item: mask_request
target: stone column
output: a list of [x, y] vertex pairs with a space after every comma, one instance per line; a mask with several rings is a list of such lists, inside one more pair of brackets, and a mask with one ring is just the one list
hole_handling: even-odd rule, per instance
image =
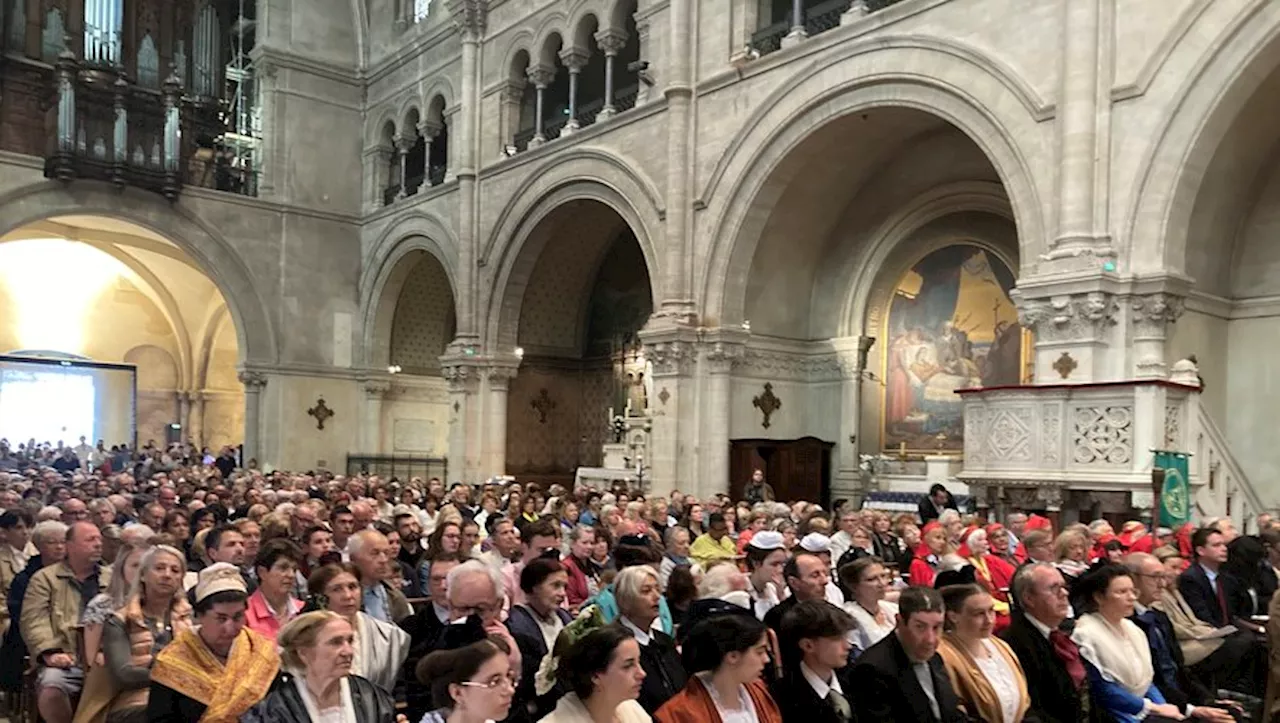
[[842, 26], [850, 24], [864, 17], [869, 13], [869, 9], [867, 5], [867, 0], [852, 0], [849, 8], [841, 15], [840, 24]]
[[544, 131], [544, 104], [545, 90], [555, 77], [555, 69], [547, 65], [539, 64], [530, 66], [527, 71], [527, 78], [534, 84], [536, 92], [535, 113], [535, 133], [529, 144], [529, 148], [535, 148], [546, 142]]
[[[430, 120], [419, 123], [418, 130], [424, 139], [424, 170], [425, 174], [424, 181], [424, 186], [431, 186], [431, 159], [432, 143], [434, 139], [440, 132], [443, 128], [443, 124]], [[446, 158], [446, 168], [448, 166]]]
[[456, 26], [461, 34], [461, 97], [458, 102], [458, 121], [450, 125], [450, 150], [457, 153], [456, 176], [459, 182], [457, 303], [456, 308], [457, 331], [454, 349], [475, 342], [478, 334], [474, 308], [476, 266], [478, 189], [476, 182], [479, 143], [477, 135], [480, 105], [479, 46], [487, 31], [488, 0], [448, 0], [447, 5]]
[[577, 118], [577, 95], [580, 73], [587, 63], [589, 58], [588, 53], [582, 49], [569, 47], [562, 50], [559, 55], [561, 61], [569, 71], [569, 88], [568, 107], [569, 117], [561, 135], [570, 135], [581, 127]]
[[781, 44], [784, 48], [793, 46], [798, 44], [808, 37], [805, 27], [803, 0], [792, 0], [791, 21], [791, 27], [787, 35], [783, 37]]
[[523, 79], [519, 80], [510, 80], [503, 83], [500, 92], [500, 98], [503, 122], [501, 133], [501, 142], [504, 147], [514, 144], [516, 135], [520, 129], [523, 96], [527, 81]]
[[692, 254], [688, 253], [688, 236], [690, 232], [690, 169], [693, 165], [689, 144], [691, 121], [692, 73], [691, 42], [691, 0], [670, 0], [668, 10], [670, 18], [669, 33], [669, 75], [664, 92], [668, 102], [667, 121], [667, 180], [665, 253], [661, 267], [663, 272], [662, 301], [658, 314], [683, 323], [692, 323], [696, 315], [692, 298]]
[[[861, 424], [862, 420], [863, 386], [869, 352], [877, 339], [869, 336], [858, 336], [855, 349], [839, 352], [838, 364], [842, 379], [840, 437], [837, 442], [838, 462], [835, 477], [846, 494], [856, 493], [853, 497], [858, 497], [865, 491], [861, 471], [860, 451], [862, 447]], [[833, 498], [837, 496], [833, 490]]]
[[[685, 418], [692, 412], [694, 403], [693, 374], [696, 351], [696, 331], [688, 327], [667, 325], [658, 329], [641, 330], [645, 359], [652, 364], [655, 399], [651, 404], [652, 413], [651, 458], [645, 461], [649, 466], [645, 474], [646, 491], [651, 494], [667, 494], [678, 486], [687, 486], [697, 473], [688, 460], [687, 438], [693, 421]], [[704, 493], [714, 493], [717, 480], [706, 480]]]
[[190, 410], [186, 428], [188, 440], [197, 447], [203, 447], [204, 423], [204, 413], [206, 397], [204, 392], [198, 390], [190, 393], [191, 401]]
[[383, 401], [391, 386], [390, 381], [378, 379], [364, 380], [363, 386], [364, 392], [364, 422], [361, 426], [360, 445], [360, 451], [366, 454], [374, 455], [381, 454], [382, 441], [381, 428]]
[[243, 464], [247, 466], [250, 459], [256, 459], [259, 463], [263, 461], [260, 457], [261, 394], [267, 383], [267, 376], [261, 372], [249, 371], [241, 371], [238, 376], [239, 381], [244, 385], [245, 403], [244, 432], [242, 459]]
[[730, 443], [732, 408], [732, 370], [744, 357], [746, 332], [722, 329], [717, 331], [715, 340], [710, 342], [704, 356], [707, 367], [706, 400], [702, 407], [704, 435], [700, 444], [700, 456], [705, 460], [694, 480], [679, 480], [681, 484], [692, 487], [688, 491], [703, 499], [717, 492], [729, 490], [730, 484]]
[[480, 439], [474, 424], [477, 411], [476, 397], [479, 379], [479, 369], [469, 361], [446, 356], [442, 360], [442, 374], [448, 383], [449, 421], [447, 463], [447, 473], [450, 481], [470, 480], [474, 472], [478, 455], [477, 445], [470, 445], [468, 441]]
[[[639, 58], [652, 58], [653, 47], [649, 40], [650, 32], [650, 25], [647, 14], [643, 21], [637, 12], [636, 27], [640, 51]], [[643, 82], [639, 82], [636, 101], [637, 107], [649, 101], [652, 88]]]
[[182, 438], [189, 439], [187, 434], [188, 422], [190, 416], [191, 402], [191, 392], [175, 392], [178, 407], [176, 420], [182, 429]]
[[607, 28], [598, 32], [594, 36], [598, 47], [605, 55], [605, 91], [603, 107], [598, 116], [601, 120], [611, 117], [617, 113], [614, 103], [614, 80], [616, 56], [625, 46], [627, 35], [624, 31], [616, 30]]
[[505, 463], [508, 403], [510, 381], [517, 374], [519, 359], [495, 363], [486, 369], [484, 375], [486, 381], [488, 401], [486, 412], [486, 450], [484, 454], [485, 459], [481, 471], [483, 477], [505, 474]]
[[1132, 373], [1135, 379], [1166, 379], [1168, 375], [1165, 352], [1168, 327], [1181, 316], [1183, 309], [1183, 297], [1165, 292], [1158, 292], [1130, 297], [1133, 327], [1132, 346], [1134, 367]]
[[397, 200], [407, 198], [407, 158], [415, 143], [416, 139], [406, 135], [402, 135], [396, 139], [396, 149], [399, 160], [399, 189], [396, 196]]

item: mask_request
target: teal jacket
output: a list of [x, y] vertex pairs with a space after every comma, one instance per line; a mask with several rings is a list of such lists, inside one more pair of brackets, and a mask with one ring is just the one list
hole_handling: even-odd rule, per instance
[[[599, 608], [606, 623], [611, 623], [618, 619], [620, 613], [614, 593], [613, 584], [610, 584], [584, 603], [584, 607], [593, 603]], [[674, 636], [674, 628], [673, 619], [665, 598], [661, 596], [659, 604], [659, 615], [662, 631], [670, 636]]]

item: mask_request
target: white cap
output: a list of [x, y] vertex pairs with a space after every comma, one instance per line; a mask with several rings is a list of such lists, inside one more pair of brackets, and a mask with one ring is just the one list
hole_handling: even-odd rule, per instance
[[755, 533], [750, 539], [748, 546], [761, 550], [775, 550], [782, 549], [784, 545], [783, 537], [781, 533], [775, 531], [764, 530]]
[[819, 533], [809, 533], [800, 540], [800, 547], [804, 550], [813, 553], [830, 553], [830, 537]]

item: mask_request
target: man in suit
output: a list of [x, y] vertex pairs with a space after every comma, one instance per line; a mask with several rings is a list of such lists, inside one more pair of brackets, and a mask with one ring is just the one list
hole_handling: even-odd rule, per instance
[[919, 499], [918, 512], [921, 527], [931, 521], [937, 519], [945, 509], [957, 509], [957, 505], [952, 496], [942, 484], [936, 483], [931, 486], [928, 496]]
[[862, 721], [884, 722], [913, 721], [940, 723], [962, 723], [966, 720], [937, 650], [944, 620], [943, 601], [938, 592], [930, 588], [909, 587], [900, 594], [896, 630], [865, 651], [858, 659], [853, 672], [853, 679], [860, 682], [858, 719]]
[[789, 610], [802, 601], [816, 600], [821, 601], [825, 600], [826, 588], [831, 579], [828, 565], [822, 558], [815, 554], [807, 552], [800, 552], [787, 561], [783, 570], [784, 580], [791, 592], [789, 597], [766, 612], [763, 622], [776, 632], [780, 632], [782, 618]]
[[1188, 717], [1220, 723], [1231, 723], [1234, 719], [1227, 711], [1215, 706], [1212, 692], [1187, 673], [1172, 623], [1166, 614], [1152, 606], [1162, 598], [1165, 573], [1164, 565], [1150, 553], [1136, 552], [1124, 557], [1124, 564], [1133, 578], [1137, 595], [1134, 614], [1129, 618], [1145, 633], [1150, 645], [1154, 683], [1169, 704], [1174, 705]]
[[1026, 678], [1031, 704], [1026, 717], [1046, 723], [1072, 723], [1101, 720], [1104, 715], [1091, 706], [1084, 665], [1079, 650], [1068, 634], [1060, 629], [1069, 611], [1068, 592], [1063, 576], [1052, 564], [1041, 562], [1030, 562], [1017, 570], [1012, 581], [1012, 594], [1017, 606], [1013, 613], [1010, 626], [1000, 633], [1000, 637], [1010, 646], [1022, 665]]
[[1196, 561], [1179, 576], [1178, 587], [1180, 592], [1198, 618], [1217, 627], [1224, 627], [1233, 623], [1238, 605], [1235, 601], [1241, 593], [1238, 581], [1221, 568], [1227, 559], [1228, 551], [1226, 539], [1215, 527], [1201, 527], [1193, 533], [1191, 542]]
[[858, 718], [849, 701], [855, 689], [849, 674], [848, 658], [850, 647], [847, 634], [856, 625], [849, 614], [823, 600], [799, 602], [783, 616], [779, 639], [785, 663], [783, 675], [770, 686], [775, 701], [782, 701], [783, 723], [851, 723]]

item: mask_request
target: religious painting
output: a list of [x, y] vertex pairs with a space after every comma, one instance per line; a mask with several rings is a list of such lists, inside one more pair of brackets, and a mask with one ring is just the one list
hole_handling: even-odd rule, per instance
[[884, 331], [884, 400], [882, 408], [882, 439], [885, 452], [958, 452], [963, 449], [963, 404], [958, 389], [1019, 384], [1023, 376], [1024, 334], [1009, 294], [1015, 280], [1007, 265], [992, 252], [974, 244], [954, 244], [928, 254], [903, 275], [893, 293]]

